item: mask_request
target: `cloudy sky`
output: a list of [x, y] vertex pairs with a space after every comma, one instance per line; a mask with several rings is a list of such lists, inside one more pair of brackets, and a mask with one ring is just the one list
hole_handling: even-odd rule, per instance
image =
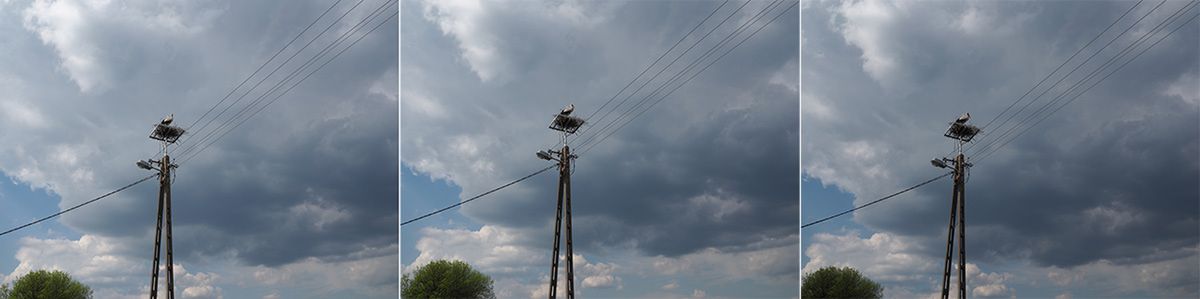
[[[406, 220], [465, 199], [550, 165], [533, 154], [557, 145], [559, 136], [547, 128], [552, 115], [571, 102], [594, 126], [585, 127], [570, 143], [580, 153], [572, 179], [576, 288], [580, 296], [666, 298], [705, 297], [757, 297], [786, 298], [798, 296], [799, 262], [799, 6], [795, 1], [536, 1], [401, 1], [401, 218]], [[548, 290], [554, 218], [556, 178], [552, 170], [455, 209], [401, 227], [402, 272], [438, 259], [462, 259], [495, 278], [497, 295], [506, 298], [544, 298]], [[651, 98], [655, 90], [697, 60], [689, 72]], [[617, 118], [634, 107], [650, 107], [640, 117]], [[604, 131], [605, 123], [631, 119], [620, 131]], [[655, 65], [625, 91], [620, 91], [650, 65]], [[663, 98], [659, 104], [636, 106], [641, 100]], [[695, 72], [693, 80], [665, 96]], [[606, 139], [599, 132], [616, 132]], [[664, 52], [672, 54], [653, 64]]]
[[[969, 291], [977, 297], [1198, 297], [1200, 291], [1200, 129], [1200, 26], [1194, 1], [1063, 2], [687, 1], [356, 1], [9, 1], [0, 1], [0, 191], [0, 223], [7, 229], [75, 205], [146, 176], [131, 162], [156, 155], [159, 145], [146, 138], [152, 123], [169, 113], [192, 131], [173, 155], [181, 163], [173, 189], [177, 291], [184, 298], [395, 298], [398, 276], [436, 259], [463, 259], [494, 278], [500, 298], [545, 297], [549, 280], [556, 177], [549, 171], [455, 209], [397, 228], [397, 223], [460, 201], [549, 166], [532, 153], [560, 145], [556, 133], [546, 128], [552, 114], [570, 102], [590, 123], [570, 142], [579, 155], [573, 174], [576, 288], [584, 297], [797, 297], [800, 273], [831, 265], [854, 266], [886, 286], [888, 297], [936, 296], [943, 259], [950, 181], [941, 180], [850, 215], [800, 230], [798, 220], [807, 223], [942, 174], [927, 161], [950, 154], [954, 145], [941, 135], [949, 121], [966, 111], [984, 132], [967, 151], [974, 163], [967, 185]], [[63, 269], [95, 288], [98, 298], [141, 297], [148, 291], [156, 188], [151, 180], [61, 217], [0, 237], [0, 280], [6, 283], [33, 269]], [[325, 56], [343, 53], [310, 77], [288, 75], [298, 68], [314, 70], [325, 61], [303, 64], [344, 33], [352, 33]]]
[[[802, 8], [802, 122], [803, 220], [807, 222], [867, 202], [942, 174], [927, 161], [953, 151], [951, 140], [941, 136], [950, 121], [965, 111], [973, 115], [970, 122], [983, 127], [983, 134], [967, 153], [975, 162], [966, 185], [968, 289], [975, 297], [1197, 297], [1200, 292], [1200, 202], [1200, 160], [1200, 22], [1183, 23], [1200, 11], [1189, 6], [1176, 20], [1168, 17], [1193, 2], [950, 2], [810, 1]], [[949, 208], [950, 180], [941, 180], [840, 219], [803, 229], [803, 272], [830, 265], [853, 266], [885, 285], [888, 297], [928, 297], [939, 293]], [[1066, 96], [1059, 95], [1144, 35], [1144, 43]], [[1004, 115], [1003, 111], [1120, 17], [1117, 23]], [[1057, 97], [1062, 108], [1041, 110], [1047, 118], [1021, 135], [1015, 135], [1038, 120], [1030, 115]], [[1093, 88], [1086, 88], [1163, 36], [1163, 40]], [[991, 140], [1008, 140], [1003, 133], [1020, 123], [1009, 136], [1020, 136], [991, 154], [983, 151]], [[1166, 19], [1165, 30], [1153, 30]]]
[[[0, 222], [5, 230], [77, 204], [148, 175], [132, 162], [155, 156], [160, 146], [147, 138], [152, 124], [172, 112], [176, 123], [191, 128], [179, 150], [197, 146], [192, 152], [173, 152], [174, 161], [182, 161], [173, 184], [176, 292], [183, 298], [393, 298], [397, 295], [398, 249], [398, 135], [398, 29], [394, 3], [371, 15], [384, 1], [340, 1], [290, 1], [13, 1], [0, 1], [0, 177]], [[156, 183], [154, 179], [58, 218], [0, 237], [0, 280], [8, 283], [31, 269], [62, 269], [95, 289], [97, 298], [144, 297], [149, 288], [154, 227]], [[282, 89], [263, 97], [263, 93], [368, 16], [376, 16], [340, 44], [344, 47], [362, 35], [358, 43], [275, 102]], [[313, 27], [203, 120], [204, 114], [311, 23]], [[213, 146], [200, 150], [200, 140], [211, 132]], [[262, 113], [236, 113], [256, 102]], [[290, 60], [285, 60], [307, 43], [308, 47]], [[237, 114], [247, 121], [234, 128]], [[324, 61], [316, 61], [306, 70], [314, 70]], [[326, 51], [329, 58], [341, 48]], [[385, 25], [365, 36], [377, 24]], [[281, 64], [279, 72], [265, 76]], [[215, 140], [221, 130], [230, 132]]]

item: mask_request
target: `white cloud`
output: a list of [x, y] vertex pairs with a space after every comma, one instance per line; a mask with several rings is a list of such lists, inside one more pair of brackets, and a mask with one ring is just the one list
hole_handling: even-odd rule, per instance
[[[114, 81], [112, 68], [116, 62], [112, 58], [126, 55], [127, 48], [118, 48], [119, 44], [107, 44], [100, 35], [102, 28], [116, 27], [125, 37], [148, 36], [176, 38], [196, 33], [204, 29], [217, 12], [191, 7], [153, 2], [117, 3], [110, 1], [81, 1], [73, 0], [59, 1], [37, 0], [23, 11], [24, 25], [27, 29], [38, 34], [43, 43], [54, 48], [60, 59], [60, 65], [84, 93], [107, 90]], [[198, 13], [185, 15], [181, 13], [181, 9], [196, 9]], [[111, 18], [119, 14], [121, 18]]]
[[[810, 258], [809, 263], [804, 265], [804, 272], [808, 273], [827, 266], [852, 267], [871, 279], [885, 285], [885, 297], [937, 297], [941, 291], [930, 292], [936, 288], [940, 288], [940, 276], [935, 278], [934, 273], [941, 273], [943, 264], [919, 253], [920, 248], [914, 239], [896, 236], [886, 233], [876, 233], [867, 238], [860, 238], [857, 232], [851, 232], [844, 235], [837, 235], [821, 233], [815, 235], [805, 253]], [[973, 296], [990, 297], [1011, 295], [1013, 290], [1007, 286], [1012, 274], [1001, 272], [990, 273], [984, 272], [974, 263], [967, 263], [966, 267], [969, 286]], [[953, 277], [951, 289], [957, 289], [957, 279]]]
[[248, 282], [254, 282], [260, 285], [293, 289], [303, 289], [323, 293], [330, 293], [338, 291], [350, 291], [360, 294], [374, 296], [384, 296], [397, 293], [399, 278], [394, 270], [399, 261], [397, 245], [393, 244], [385, 247], [369, 247], [349, 255], [351, 259], [339, 260], [324, 260], [317, 258], [308, 258], [292, 263], [275, 267], [255, 266], [251, 267], [235, 266], [231, 272], [236, 273], [230, 280], [239, 282], [244, 285]]
[[458, 42], [458, 47], [462, 57], [481, 81], [486, 82], [501, 79], [515, 67], [509, 56], [509, 52], [516, 51], [506, 35], [497, 31], [495, 20], [499, 18], [513, 17], [535, 22], [543, 29], [578, 28], [585, 28], [596, 25], [603, 20], [601, 11], [592, 7], [583, 7], [584, 3], [577, 1], [565, 1], [548, 5], [512, 5], [506, 1], [480, 1], [476, 0], [456, 1], [427, 1], [422, 1], [424, 18], [438, 25], [443, 34], [453, 36]]
[[809, 257], [809, 262], [804, 265], [803, 272], [808, 273], [827, 266], [852, 267], [860, 271], [865, 275], [879, 281], [897, 282], [914, 281], [924, 279], [941, 265], [917, 253], [918, 247], [914, 240], [886, 233], [875, 233], [866, 238], [860, 238], [857, 232], [852, 232], [845, 235], [837, 235], [821, 233], [814, 235], [813, 240], [805, 242], [809, 244], [804, 253]]
[[982, 272], [976, 264], [968, 263], [967, 268], [968, 285], [972, 295], [980, 297], [1002, 297], [1012, 295], [1013, 290], [1008, 287], [1006, 283], [1013, 277], [1008, 273], [988, 273]]
[[[548, 264], [548, 250], [544, 248], [534, 248], [521, 244], [517, 238], [519, 234], [514, 230], [486, 225], [477, 230], [426, 228], [421, 230], [422, 237], [417, 241], [416, 249], [420, 252], [415, 260], [403, 268], [406, 273], [435, 260], [460, 260], [466, 262], [476, 269], [493, 277], [495, 281], [497, 295], [501, 297], [523, 296], [528, 293], [532, 298], [545, 297], [548, 290], [546, 286], [550, 280], [545, 268]], [[589, 288], [623, 288], [622, 266], [615, 262], [594, 262], [582, 255], [574, 254], [575, 271], [577, 293]], [[565, 256], [560, 256], [559, 283], [565, 281]], [[536, 275], [542, 277], [536, 282], [530, 282], [520, 278], [526, 275]], [[559, 287], [560, 292], [565, 289], [565, 284]]]
[[483, 81], [491, 81], [498, 73], [502, 60], [495, 43], [496, 36], [486, 30], [486, 25], [482, 23], [485, 16], [484, 1], [428, 1], [424, 3], [424, 17], [429, 20], [438, 24], [444, 34], [455, 36], [459, 42], [459, 48], [463, 56], [468, 62], [471, 68], [479, 77]]
[[[4, 276], [6, 284], [28, 272], [38, 270], [60, 270], [66, 272], [83, 283], [92, 286], [97, 295], [110, 298], [119, 297], [140, 297], [149, 290], [148, 279], [149, 270], [145, 259], [131, 257], [123, 254], [134, 240], [110, 238], [92, 235], [84, 235], [77, 240], [61, 239], [42, 239], [27, 237], [20, 240], [21, 246], [15, 257], [19, 264], [12, 272]], [[209, 272], [191, 273], [181, 263], [174, 266], [176, 281], [176, 290], [184, 295], [184, 298], [221, 298], [221, 288], [214, 286], [220, 279], [219, 275]], [[160, 279], [160, 290], [165, 291], [165, 279]], [[165, 275], [165, 265], [160, 265], [160, 271]], [[129, 289], [128, 285], [140, 285]]]
[[[184, 298], [223, 298], [223, 288], [219, 285], [232, 283], [246, 286], [249, 281], [269, 286], [312, 289], [330, 292], [350, 290], [370, 295], [394, 294], [398, 286], [394, 265], [398, 264], [398, 256], [388, 252], [395, 252], [398, 247], [393, 245], [385, 248], [368, 248], [352, 256], [374, 256], [340, 261], [327, 261], [311, 258], [278, 267], [255, 266], [251, 267], [222, 262], [204, 264], [218, 270], [214, 272], [192, 272], [176, 258], [174, 269], [176, 281], [176, 292]], [[149, 291], [149, 264], [145, 257], [125, 255], [131, 244], [141, 240], [117, 239], [84, 234], [79, 240], [24, 238], [16, 256], [19, 264], [12, 272], [4, 275], [4, 282], [8, 283], [27, 272], [42, 269], [63, 270], [94, 289], [98, 297], [111, 298], [139, 298]], [[165, 278], [160, 278], [159, 292], [166, 292]], [[217, 272], [232, 273], [229, 279]], [[165, 265], [160, 265], [160, 272], [165, 276]]]
[[666, 284], [661, 287], [661, 289], [666, 290], [673, 290], [678, 288], [679, 287], [678, 283], [673, 281], [673, 282]]
[[448, 117], [447, 110], [439, 101], [406, 89], [401, 92], [405, 94], [405, 101], [400, 102], [404, 108], [422, 114], [426, 117], [434, 119], [439, 119]]
[[1097, 261], [1070, 268], [1049, 267], [1041, 268], [1034, 271], [1045, 273], [1046, 277], [1057, 286], [1067, 289], [1087, 289], [1103, 293], [1128, 295], [1143, 294], [1172, 297], [1190, 297], [1200, 291], [1197, 287], [1200, 280], [1200, 270], [1195, 265], [1200, 264], [1200, 248], [1192, 247], [1169, 253], [1176, 258], [1130, 264], [1119, 264], [1104, 260]]
[[719, 222], [728, 216], [740, 213], [748, 210], [749, 205], [746, 201], [736, 197], [732, 197], [720, 192], [716, 194], [704, 194], [687, 199], [689, 203], [688, 208], [690, 209], [689, 213], [693, 213], [698, 215], [711, 217], [715, 221]]
[[[803, 166], [805, 173], [813, 177], [818, 178], [826, 185], [835, 185], [853, 194], [858, 195], [855, 199], [856, 203], [862, 203], [873, 199], [862, 195], [873, 196], [896, 191], [889, 189], [910, 182], [901, 182], [896, 180], [892, 170], [889, 166], [894, 163], [896, 152], [886, 145], [884, 140], [868, 139], [858, 139], [856, 140], [839, 140], [826, 143], [825, 146], [805, 145], [810, 150]], [[815, 151], [818, 147], [823, 149]]]
[[862, 67], [872, 78], [882, 83], [891, 83], [892, 78], [901, 66], [900, 58], [888, 43], [887, 31], [897, 24], [898, 15], [902, 13], [897, 6], [903, 4], [887, 1], [866, 0], [868, 1], [850, 1], [843, 3], [838, 12], [845, 18], [845, 23], [840, 26], [841, 31], [848, 42], [862, 49]]
[[324, 199], [317, 195], [314, 195], [311, 189], [307, 193], [314, 198], [296, 204], [289, 208], [286, 221], [291, 225], [305, 225], [310, 226], [315, 231], [323, 231], [327, 226], [343, 222], [351, 217], [350, 212], [339, 206], [335, 203]]
[[1110, 203], [1093, 207], [1082, 212], [1084, 221], [1087, 223], [1085, 226], [1099, 229], [1108, 234], [1114, 234], [1120, 232], [1120, 230], [1134, 224], [1144, 222], [1144, 216], [1139, 212], [1137, 208], [1118, 202], [1112, 202]]
[[810, 117], [808, 121], [812, 121], [814, 119], [820, 121], [828, 121], [834, 119], [837, 113], [835, 107], [825, 99], [815, 95], [806, 94], [801, 98], [802, 103], [801, 108], [802, 114], [806, 117]]
[[1181, 98], [1185, 102], [1189, 103], [1195, 106], [1200, 106], [1200, 76], [1198, 76], [1197, 72], [1183, 73], [1176, 82], [1174, 82], [1169, 85], [1164, 92], [1164, 94]]
[[191, 273], [185, 269], [182, 265], [178, 265], [174, 268], [177, 272], [177, 280], [178, 288], [182, 289], [183, 298], [223, 298], [222, 289], [214, 285], [219, 281], [220, 276], [214, 273]]
[[420, 252], [416, 259], [403, 270], [407, 272], [436, 260], [442, 259], [466, 261], [475, 268], [486, 273], [511, 273], [525, 271], [545, 264], [549, 261], [537, 258], [545, 255], [542, 251], [524, 246], [517, 242], [517, 232], [499, 227], [485, 225], [477, 231], [467, 230], [426, 228], [421, 231], [422, 237], [417, 242], [416, 249]]
[[582, 277], [582, 286], [586, 288], [612, 288], [614, 287], [619, 289], [623, 287], [621, 278], [613, 274], [617, 267], [615, 263], [590, 263], [581, 255], [576, 254], [574, 260], [581, 264], [579, 276]]
[[398, 72], [394, 69], [390, 69], [382, 76], [378, 78], [378, 80], [372, 82], [369, 88], [370, 94], [380, 95], [391, 101], [395, 102], [399, 101], [399, 92], [397, 86], [399, 78], [398, 77]]
[[[567, 1], [530, 5], [526, 2], [461, 2], [425, 1], [414, 23], [412, 33], [436, 37], [428, 45], [446, 45], [405, 52], [405, 64], [403, 100], [405, 145], [401, 160], [415, 171], [463, 188], [459, 196], [468, 197], [527, 174], [538, 161], [530, 154], [559, 139], [546, 129], [547, 114], [573, 101], [581, 113], [590, 113], [601, 104], [719, 3], [696, 3], [692, 6], [645, 2], [583, 2]], [[689, 139], [701, 134], [707, 140], [712, 119], [758, 125], [768, 120], [783, 119], [776, 127], [754, 129], [759, 132], [787, 127], [786, 120], [795, 120], [796, 76], [799, 60], [772, 47], [743, 53], [757, 60], [769, 55], [771, 62], [752, 70], [755, 89], [742, 89], [694, 81], [674, 95], [682, 101], [667, 100], [639, 119], [653, 121], [647, 138], [660, 140], [630, 140], [621, 134], [639, 132], [626, 128], [580, 162], [580, 177], [590, 177], [596, 166], [617, 169], [632, 178], [661, 161], [687, 158], [656, 153], [670, 144], [698, 146]], [[547, 178], [548, 173], [494, 194], [502, 200], [472, 202], [460, 212], [473, 219], [508, 218], [501, 221], [477, 221], [488, 224], [477, 230], [427, 230], [419, 243], [418, 265], [436, 258], [461, 258], [482, 269], [513, 271], [495, 277], [499, 297], [545, 297], [549, 257], [547, 243], [525, 240], [548, 237], [544, 217], [514, 217], [493, 206], [543, 206], [545, 185], [530, 182]], [[631, 287], [630, 274], [653, 271], [650, 264], [692, 269], [679, 275], [752, 282], [796, 270], [797, 248], [733, 252], [716, 249], [692, 255], [656, 258], [638, 255], [653, 245], [613, 250], [628, 259], [609, 256], [595, 261], [597, 273], [586, 274], [587, 267], [576, 263], [579, 290], [608, 294], [616, 291], [600, 287]], [[663, 166], [660, 170], [680, 184], [714, 187], [702, 190], [680, 185], [681, 197], [670, 202], [693, 221], [700, 223], [758, 221], [739, 219], [761, 211], [760, 199], [729, 186], [727, 194], [719, 192], [724, 178], [713, 177], [713, 184], [690, 182], [698, 173]], [[577, 240], [576, 246], [596, 250], [613, 249], [645, 237], [623, 233], [599, 244]], [[592, 32], [585, 29], [605, 15], [591, 6], [621, 7], [620, 23], [606, 24]], [[711, 130], [720, 144], [728, 142], [747, 147], [746, 134], [718, 126]], [[593, 210], [575, 215], [577, 223], [611, 221], [614, 212]], [[534, 257], [525, 265], [495, 265], [487, 259], [498, 256]], [[609, 159], [616, 146], [631, 145], [641, 152], [624, 159]], [[730, 74], [718, 63], [697, 80]], [[610, 36], [615, 42], [592, 44], [587, 37], [575, 42], [574, 36]], [[766, 114], [759, 113], [771, 101], [790, 104]], [[727, 268], [736, 271], [721, 279], [698, 273], [726, 273]], [[678, 292], [687, 295], [692, 284], [681, 280]], [[636, 101], [656, 87], [653, 83], [630, 100]], [[514, 245], [513, 252], [527, 255], [492, 251], [506, 245]], [[511, 241], [499, 238], [497, 232], [514, 234]], [[769, 138], [788, 138], [783, 129]], [[661, 26], [662, 30], [647, 31], [643, 25]], [[569, 53], [588, 53], [583, 61]], [[739, 77], [749, 69], [735, 66]], [[525, 89], [530, 81], [544, 87]], [[591, 225], [601, 233], [610, 233], [609, 229]], [[542, 244], [529, 249], [517, 244]], [[633, 92], [637, 85], [630, 86], [622, 95]], [[705, 24], [714, 25], [721, 13]], [[692, 252], [694, 248], [685, 248], [674, 253]], [[725, 5], [723, 12], [731, 12], [733, 6]], [[451, 117], [437, 118], [443, 110]], [[650, 263], [643, 266], [629, 259]], [[771, 43], [785, 39], [763, 39]], [[795, 30], [786, 35], [796, 39]]]
[[777, 85], [785, 88], [794, 93], [799, 93], [799, 85], [800, 83], [798, 70], [799, 69], [797, 60], [790, 60], [780, 68], [780, 70], [772, 74], [768, 82], [771, 84]]
[[[794, 276], [798, 260], [798, 244], [778, 246], [739, 252], [726, 252], [713, 248], [704, 249], [697, 252], [676, 257], [666, 257], [662, 256], [650, 257], [645, 261], [636, 263], [659, 275], [678, 275], [690, 273], [722, 273], [723, 275], [714, 279], [720, 280], [753, 279], [760, 282], [779, 283], [794, 283], [799, 276]], [[795, 235], [787, 240], [798, 239]], [[785, 240], [779, 244], [788, 244]]]
[[24, 238], [20, 241], [21, 247], [15, 257], [20, 264], [5, 278], [10, 280], [27, 272], [43, 269], [63, 270], [86, 283], [107, 283], [129, 279], [134, 274], [133, 269], [140, 268], [141, 263], [116, 254], [119, 249], [120, 241], [91, 235], [84, 235], [79, 240]]
[[6, 100], [0, 101], [0, 112], [4, 113], [6, 121], [11, 125], [16, 126], [23, 126], [31, 128], [43, 128], [47, 126], [47, 122], [45, 117], [38, 107], [16, 100]]

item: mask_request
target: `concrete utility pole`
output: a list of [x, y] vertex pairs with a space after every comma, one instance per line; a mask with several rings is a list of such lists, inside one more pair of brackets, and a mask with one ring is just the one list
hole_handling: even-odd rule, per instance
[[965, 237], [965, 182], [967, 170], [971, 165], [962, 151], [964, 144], [971, 141], [978, 133], [980, 129], [974, 126], [966, 124], [970, 117], [968, 112], [953, 122], [944, 136], [957, 140], [956, 145], [957, 154], [954, 159], [943, 158], [930, 160], [935, 167], [948, 168], [947, 162], [953, 163], [954, 184], [952, 192], [950, 216], [948, 227], [948, 235], [942, 282], [942, 299], [949, 299], [951, 268], [955, 238], [954, 234], [957, 228], [958, 234], [958, 252], [959, 256], [958, 265], [958, 298], [966, 298]]
[[168, 151], [170, 145], [175, 143], [185, 130], [178, 127], [170, 126], [173, 120], [173, 115], [162, 120], [152, 131], [150, 138], [161, 141], [163, 156], [157, 161], [152, 160], [138, 161], [137, 165], [141, 168], [149, 170], [158, 170], [160, 186], [158, 196], [157, 217], [152, 268], [152, 279], [150, 287], [150, 299], [158, 298], [158, 288], [160, 256], [162, 245], [163, 231], [165, 219], [166, 255], [166, 268], [167, 274], [166, 281], [167, 299], [174, 299], [172, 219], [171, 221], [171, 171], [178, 166], [171, 163]]
[[555, 233], [552, 254], [552, 265], [548, 297], [552, 299], [557, 297], [557, 286], [561, 232], [563, 224], [563, 212], [565, 203], [566, 216], [565, 220], [566, 232], [566, 274], [567, 278], [566, 289], [567, 298], [574, 299], [573, 250], [571, 216], [571, 186], [570, 182], [571, 170], [571, 161], [578, 156], [570, 154], [570, 149], [566, 141], [568, 136], [575, 133], [584, 122], [581, 118], [570, 116], [574, 109], [572, 104], [556, 115], [549, 128], [557, 131], [561, 131], [563, 143], [560, 151], [540, 151], [536, 154], [539, 158], [558, 162], [560, 176], [559, 180], [555, 224]]

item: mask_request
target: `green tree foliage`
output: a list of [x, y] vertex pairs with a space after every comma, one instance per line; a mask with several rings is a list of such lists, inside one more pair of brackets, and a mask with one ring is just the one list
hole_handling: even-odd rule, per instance
[[0, 287], [0, 299], [85, 299], [92, 298], [92, 292], [91, 288], [73, 279], [67, 273], [57, 270], [53, 271], [37, 270], [17, 278], [10, 289], [7, 285]]
[[402, 297], [407, 298], [495, 298], [493, 291], [493, 282], [491, 278], [471, 268], [467, 263], [460, 261], [437, 260], [416, 269], [411, 276], [407, 274], [402, 276], [401, 286]]
[[879, 284], [867, 278], [854, 269], [849, 267], [840, 268], [829, 266], [817, 270], [813, 272], [804, 274], [802, 278], [802, 298], [882, 298], [884, 288]]

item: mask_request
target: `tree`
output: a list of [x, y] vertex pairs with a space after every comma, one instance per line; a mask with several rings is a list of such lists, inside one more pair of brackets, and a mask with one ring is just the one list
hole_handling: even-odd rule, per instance
[[801, 297], [806, 298], [882, 298], [884, 287], [862, 275], [855, 269], [849, 267], [839, 268], [831, 265], [803, 275], [802, 280], [802, 292]]
[[26, 274], [16, 279], [11, 288], [6, 285], [0, 288], [0, 299], [85, 299], [92, 298], [92, 292], [91, 288], [71, 278], [69, 274], [57, 270], [53, 271], [37, 270]]
[[407, 274], [402, 276], [401, 289], [403, 298], [495, 298], [492, 279], [486, 275], [471, 268], [469, 264], [459, 261], [437, 260], [416, 269], [411, 276]]

